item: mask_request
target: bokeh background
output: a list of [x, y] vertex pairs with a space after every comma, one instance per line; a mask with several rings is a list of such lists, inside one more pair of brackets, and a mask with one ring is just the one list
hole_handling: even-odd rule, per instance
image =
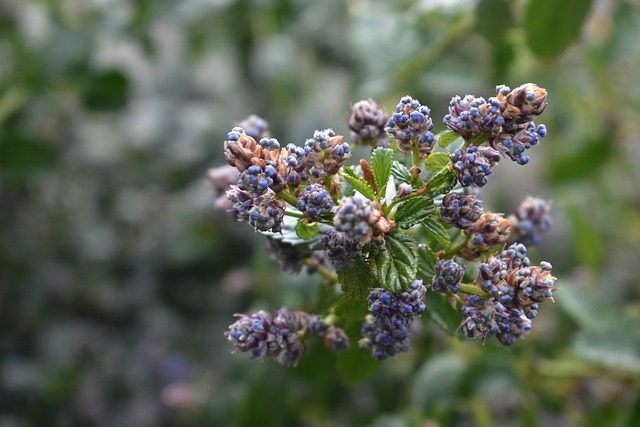
[[[420, 1], [342, 0], [0, 0], [0, 427], [37, 426], [512, 426], [640, 426], [640, 285], [637, 272], [640, 247], [640, 6], [636, 0], [424, 0]], [[493, 96], [496, 83], [514, 86], [532, 81], [549, 90], [549, 105], [542, 118], [550, 132], [526, 167], [501, 161], [484, 194], [486, 207], [509, 214], [528, 193], [553, 200], [554, 226], [531, 255], [552, 262], [561, 290], [541, 311], [528, 338], [508, 349], [449, 336], [426, 317], [409, 353], [385, 362], [371, 380], [345, 385], [336, 372], [334, 356], [314, 345], [296, 369], [251, 360], [245, 355], [232, 355], [223, 335], [234, 313], [281, 307], [313, 311], [323, 294], [319, 277], [283, 275], [264, 249], [265, 242], [245, 224], [237, 224], [213, 208], [214, 194], [205, 179], [207, 168], [223, 163], [222, 142], [233, 125], [253, 112], [265, 118], [279, 141], [301, 143], [317, 129], [332, 128], [346, 136], [349, 104], [370, 96], [390, 110], [407, 93], [431, 107], [437, 132], [452, 95]]]

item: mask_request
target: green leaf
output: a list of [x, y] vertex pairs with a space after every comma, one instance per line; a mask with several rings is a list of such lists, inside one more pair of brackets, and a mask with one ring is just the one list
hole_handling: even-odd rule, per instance
[[570, 222], [573, 236], [574, 249], [580, 261], [598, 271], [602, 268], [604, 257], [604, 247], [602, 237], [599, 232], [599, 228], [587, 215], [585, 210], [577, 205], [571, 205], [567, 207], [567, 212], [571, 220]]
[[414, 379], [413, 386], [411, 390], [411, 404], [417, 410], [425, 412], [430, 409], [437, 408], [441, 411], [445, 408], [454, 409], [459, 401], [459, 389], [462, 385], [467, 365], [463, 357], [455, 353], [443, 353], [427, 360], [415, 374]]
[[346, 351], [342, 352], [337, 355], [337, 370], [343, 382], [347, 385], [352, 385], [366, 380], [372, 377], [380, 367], [381, 363], [377, 360], [373, 358], [368, 350], [358, 347], [358, 340], [350, 339], [350, 348]]
[[408, 169], [401, 163], [397, 161], [392, 162], [392, 170], [391, 168], [392, 174], [397, 184], [410, 182], [412, 178], [410, 174]]
[[450, 156], [449, 153], [441, 152], [433, 153], [429, 155], [425, 161], [425, 166], [428, 171], [439, 171], [451, 164]]
[[107, 110], [111, 111], [121, 108], [125, 105], [129, 95], [129, 82], [126, 76], [121, 72], [117, 70], [108, 70], [110, 71], [101, 72], [91, 76], [86, 82], [82, 91], [82, 96], [84, 103], [88, 109], [99, 110]]
[[418, 273], [423, 279], [426, 283], [430, 283], [432, 279], [435, 274], [434, 266], [437, 261], [437, 257], [435, 253], [426, 245], [420, 243], [418, 250]]
[[364, 262], [360, 256], [357, 256], [355, 260], [347, 264], [337, 268], [338, 280], [342, 288], [342, 290], [346, 298], [356, 300], [363, 301], [367, 299], [369, 288], [378, 287], [378, 284], [372, 275], [370, 267]]
[[375, 276], [382, 287], [395, 292], [405, 289], [417, 277], [417, 242], [411, 237], [403, 233], [395, 232], [385, 238], [386, 244], [376, 255], [372, 261], [372, 269]]
[[433, 218], [428, 218], [421, 223], [429, 232], [432, 237], [441, 245], [444, 250], [448, 250], [451, 245], [451, 239], [443, 224], [437, 219]]
[[457, 175], [453, 169], [448, 167], [444, 168], [437, 174], [428, 182], [428, 195], [433, 198], [439, 195], [448, 193], [457, 185], [458, 181]]
[[530, 0], [526, 7], [523, 25], [526, 34], [528, 46], [536, 56], [542, 59], [549, 60], [553, 59], [559, 55], [578, 38], [583, 24], [592, 4], [592, 0]]
[[349, 184], [357, 191], [370, 200], [375, 200], [375, 192], [368, 183], [361, 178], [356, 175], [354, 171], [350, 168], [344, 166], [342, 175]]
[[427, 308], [426, 312], [430, 320], [432, 320], [441, 327], [444, 331], [450, 335], [455, 335], [462, 320], [461, 313], [455, 308], [451, 304], [445, 295], [432, 291], [426, 292], [425, 301]]
[[432, 198], [421, 196], [423, 197], [414, 197], [402, 203], [397, 210], [395, 220], [397, 225], [403, 228], [408, 228], [428, 218], [435, 210], [435, 206]]
[[440, 135], [438, 139], [438, 145], [443, 148], [445, 148], [452, 143], [457, 139], [462, 137], [456, 132], [452, 131], [447, 131], [440, 134]]
[[506, 37], [506, 33], [514, 26], [515, 19], [511, 7], [511, 2], [507, 0], [480, 0], [476, 8], [478, 33], [485, 37], [495, 48], [502, 45]]
[[338, 317], [338, 326], [341, 327], [350, 338], [350, 347], [346, 352], [342, 352], [337, 355], [337, 369], [342, 380], [347, 384], [353, 384], [367, 379], [371, 377], [381, 365], [378, 361], [372, 358], [369, 351], [358, 347], [358, 341], [361, 337], [361, 328], [365, 317], [368, 313], [368, 303], [366, 299], [358, 301], [343, 296], [339, 299], [334, 310], [334, 314]]
[[4, 174], [21, 175], [25, 175], [45, 169], [54, 166], [58, 158], [58, 152], [52, 146], [30, 136], [21, 134], [11, 133], [3, 133], [0, 139], [0, 173]]
[[374, 175], [375, 182], [381, 194], [384, 194], [384, 190], [391, 175], [394, 155], [392, 149], [382, 148], [377, 148], [372, 152], [370, 164]]
[[584, 142], [580, 144], [579, 149], [569, 154], [565, 154], [557, 153], [549, 157], [550, 165], [550, 177], [552, 181], [557, 183], [566, 182], [571, 180], [588, 179], [600, 173], [609, 163], [615, 153], [614, 147], [610, 142], [609, 137], [602, 135], [598, 135], [592, 138], [587, 138]]
[[318, 233], [320, 229], [319, 223], [315, 222], [308, 222], [307, 220], [301, 219], [298, 223], [295, 230], [297, 234], [300, 238], [304, 240], [308, 240], [314, 238]]

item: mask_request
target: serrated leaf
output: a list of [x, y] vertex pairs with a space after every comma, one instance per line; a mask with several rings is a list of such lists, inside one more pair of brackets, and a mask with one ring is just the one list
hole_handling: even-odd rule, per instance
[[369, 351], [358, 347], [358, 341], [361, 337], [361, 329], [364, 319], [368, 312], [368, 303], [366, 299], [358, 301], [345, 297], [340, 298], [335, 308], [334, 313], [338, 318], [338, 326], [342, 328], [349, 337], [350, 341], [350, 347], [346, 352], [342, 352], [337, 355], [337, 369], [342, 380], [347, 384], [353, 384], [367, 379], [371, 377], [381, 365], [378, 361], [372, 358]]
[[396, 292], [403, 290], [416, 278], [417, 272], [417, 242], [411, 237], [403, 233], [395, 232], [385, 238], [386, 244], [376, 255], [372, 261], [372, 269], [375, 276], [380, 285], [389, 290]]
[[342, 266], [337, 269], [338, 281], [346, 298], [354, 300], [363, 301], [367, 299], [370, 288], [377, 287], [378, 284], [372, 275], [370, 267], [364, 262], [359, 255], [351, 262]]
[[549, 60], [553, 59], [559, 55], [577, 39], [580, 34], [582, 26], [591, 7], [592, 0], [537, 0], [528, 2], [525, 12], [523, 26], [526, 33], [528, 46], [538, 58]]
[[439, 171], [451, 164], [450, 155], [444, 152], [440, 152], [436, 153], [433, 153], [429, 155], [425, 161], [425, 166], [428, 171]]
[[349, 184], [357, 191], [370, 200], [375, 200], [375, 192], [368, 183], [361, 178], [356, 175], [354, 171], [350, 168], [344, 166], [342, 175]]
[[429, 319], [433, 321], [441, 327], [444, 331], [450, 335], [455, 335], [462, 320], [461, 313], [455, 308], [451, 304], [445, 295], [432, 291], [428, 291], [425, 296], [425, 303], [427, 307], [426, 313], [428, 314]]
[[433, 199], [426, 197], [413, 197], [401, 204], [398, 208], [395, 219], [397, 225], [403, 228], [408, 228], [428, 218], [435, 210]]
[[451, 131], [446, 131], [448, 132], [444, 132], [439, 136], [438, 141], [438, 145], [443, 148], [445, 148], [452, 143], [457, 139], [461, 137], [457, 132]]
[[318, 233], [320, 229], [319, 223], [315, 222], [309, 222], [303, 219], [297, 222], [298, 223], [295, 229], [297, 234], [301, 239], [305, 240], [309, 240], [315, 237]]
[[454, 170], [448, 167], [444, 168], [431, 179], [427, 184], [428, 188], [427, 194], [432, 198], [436, 197], [436, 196], [449, 193], [458, 183], [458, 178]]
[[375, 182], [381, 194], [384, 194], [384, 189], [391, 175], [394, 155], [392, 149], [382, 148], [376, 148], [371, 155], [370, 163], [374, 176]]
[[395, 160], [392, 164], [392, 174], [397, 182], [397, 184], [410, 182], [412, 178], [410, 174], [408, 169], [401, 163]]
[[428, 230], [430, 235], [441, 245], [444, 250], [448, 250], [451, 245], [451, 239], [447, 231], [442, 223], [438, 220], [434, 218], [429, 218], [423, 221], [422, 220], [422, 225]]
[[421, 244], [418, 249], [418, 273], [426, 283], [430, 283], [432, 279], [435, 274], [434, 266], [437, 261], [437, 256], [427, 245]]

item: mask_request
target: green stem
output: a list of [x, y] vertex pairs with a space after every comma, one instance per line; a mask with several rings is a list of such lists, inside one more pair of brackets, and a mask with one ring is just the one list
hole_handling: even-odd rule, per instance
[[310, 259], [305, 259], [304, 262], [307, 265], [316, 268], [316, 272], [318, 273], [329, 281], [328, 285], [332, 285], [338, 282], [338, 276], [333, 272], [326, 268], [325, 266], [321, 265], [317, 266], [313, 265]]
[[287, 191], [282, 191], [278, 193], [276, 193], [276, 198], [282, 199], [283, 200], [292, 206], [297, 208], [298, 199], [295, 195]]
[[419, 150], [416, 146], [413, 146], [412, 151], [412, 164], [414, 167], [419, 169], [422, 161]]
[[462, 283], [461, 285], [460, 292], [464, 293], [478, 296], [486, 298], [490, 297], [490, 295], [484, 291], [478, 286], [477, 285], [469, 284]]
[[457, 254], [463, 249], [467, 246], [468, 241], [470, 237], [470, 236], [465, 234], [462, 236], [464, 236], [463, 240], [454, 246], [452, 247], [447, 251], [438, 253], [438, 257], [440, 258], [447, 259], [451, 258]]
[[288, 216], [289, 216], [302, 219], [304, 218], [303, 214], [302, 214], [298, 212], [294, 212], [287, 210], [285, 210], [284, 214]]

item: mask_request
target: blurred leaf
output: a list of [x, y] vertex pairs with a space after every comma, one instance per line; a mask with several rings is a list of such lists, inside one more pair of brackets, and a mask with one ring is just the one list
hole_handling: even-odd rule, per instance
[[16, 134], [5, 134], [0, 137], [0, 172], [14, 174], [26, 174], [47, 168], [53, 166], [57, 159], [58, 153], [54, 148], [46, 144], [41, 141], [26, 135]]
[[360, 256], [358, 255], [354, 261], [337, 268], [338, 279], [345, 297], [356, 300], [366, 300], [369, 292], [369, 288], [378, 287], [375, 279], [371, 273], [371, 269], [364, 262]]
[[438, 153], [433, 153], [429, 155], [425, 161], [426, 170], [431, 171], [439, 171], [448, 166], [451, 162], [449, 154], [444, 152], [436, 152]]
[[401, 163], [395, 160], [392, 164], [392, 174], [397, 182], [397, 184], [402, 183], [406, 183], [411, 181], [411, 176], [408, 169]]
[[550, 177], [553, 182], [562, 183], [572, 180], [581, 179], [588, 177], [592, 177], [600, 172], [604, 166], [608, 164], [614, 152], [613, 145], [608, 137], [599, 137], [580, 145], [580, 149], [574, 153], [567, 155], [556, 154], [550, 157]]
[[417, 272], [417, 243], [412, 237], [400, 232], [395, 232], [385, 238], [385, 245], [376, 255], [372, 261], [372, 269], [375, 276], [381, 286], [392, 291], [397, 292], [407, 288], [408, 285], [416, 278]]
[[580, 262], [586, 264], [598, 272], [602, 268], [604, 255], [604, 249], [601, 235], [598, 231], [598, 227], [589, 219], [584, 209], [579, 206], [574, 204], [567, 207], [567, 212], [571, 220], [571, 229], [573, 237], [574, 249]]
[[451, 131], [446, 131], [439, 135], [438, 140], [438, 145], [443, 148], [445, 148], [455, 141], [459, 138], [461, 138], [461, 137], [457, 132]]
[[437, 257], [435, 253], [426, 245], [420, 243], [418, 250], [418, 272], [422, 277], [426, 283], [430, 283], [432, 279], [435, 274], [434, 267], [437, 261]]
[[379, 362], [372, 358], [369, 351], [358, 347], [358, 341], [361, 336], [361, 329], [364, 319], [368, 312], [368, 303], [366, 299], [358, 301], [344, 297], [338, 301], [334, 313], [339, 319], [339, 325], [350, 338], [350, 348], [345, 352], [337, 353], [337, 369], [344, 383], [349, 384], [353, 384], [370, 378], [380, 366]]
[[375, 200], [375, 192], [368, 183], [361, 178], [357, 176], [355, 172], [349, 167], [344, 167], [342, 175], [349, 184], [358, 192], [370, 200]]
[[392, 149], [382, 148], [378, 148], [373, 151], [370, 164], [374, 175], [375, 182], [381, 194], [384, 195], [384, 189], [391, 175], [394, 155]]
[[426, 197], [414, 197], [402, 203], [397, 210], [395, 220], [397, 225], [403, 228], [408, 228], [428, 218], [435, 210], [433, 199]]
[[447, 333], [452, 336], [456, 334], [462, 319], [460, 312], [452, 306], [445, 295], [432, 291], [428, 291], [425, 297], [425, 303], [427, 307], [427, 313], [430, 320], [432, 320], [442, 328]]
[[549, 60], [553, 59], [559, 55], [578, 38], [584, 21], [591, 7], [592, 0], [530, 0], [526, 7], [523, 25], [527, 36], [527, 42], [532, 52], [542, 59]]
[[123, 107], [127, 102], [129, 90], [129, 82], [125, 75], [116, 70], [109, 70], [92, 75], [85, 84], [82, 93], [83, 101], [87, 108], [95, 110], [115, 110]]
[[411, 405], [417, 410], [427, 413], [429, 409], [445, 407], [448, 408], [454, 408], [458, 400], [458, 390], [461, 385], [464, 374], [467, 367], [465, 361], [458, 355], [454, 353], [442, 353], [426, 361], [415, 374], [411, 392]]
[[319, 223], [315, 222], [309, 222], [303, 219], [298, 221], [296, 228], [296, 232], [299, 237], [304, 240], [309, 240], [315, 237], [318, 233], [320, 229]]
[[620, 369], [636, 373], [640, 373], [640, 340], [634, 339], [628, 334], [626, 330], [618, 330], [605, 333], [581, 332], [576, 335], [573, 345], [574, 351], [583, 359], [590, 362], [596, 363], [611, 369]]
[[441, 245], [443, 249], [448, 250], [451, 245], [451, 239], [443, 224], [439, 220], [435, 218], [428, 218], [421, 223], [429, 232], [432, 237]]
[[428, 195], [433, 198], [439, 195], [448, 193], [455, 187], [458, 182], [457, 176], [454, 170], [450, 168], [447, 168], [442, 170], [431, 179], [428, 183]]
[[489, 41], [494, 47], [502, 45], [506, 37], [506, 33], [514, 26], [515, 18], [511, 7], [511, 3], [507, 0], [480, 0], [476, 6], [477, 26], [477, 31]]

